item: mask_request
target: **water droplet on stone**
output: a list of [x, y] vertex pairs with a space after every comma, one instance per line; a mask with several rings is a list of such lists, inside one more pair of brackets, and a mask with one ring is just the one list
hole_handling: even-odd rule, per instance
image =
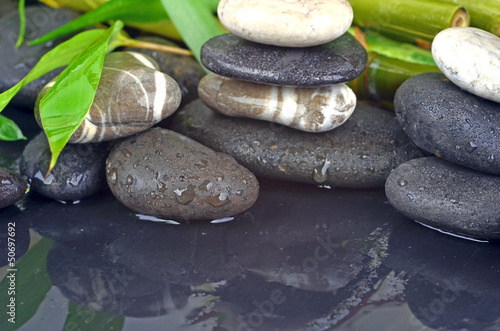
[[411, 192], [407, 194], [408, 199], [411, 201], [415, 200], [415, 198], [413, 194], [413, 192], [412, 194]]
[[130, 185], [134, 183], [134, 178], [130, 175], [128, 176], [127, 176], [126, 180], [126, 184], [129, 185]]
[[331, 163], [328, 159], [325, 159], [323, 164], [314, 168], [313, 171], [313, 180], [317, 183], [322, 183], [326, 181], [328, 177], [328, 169]]
[[403, 179], [399, 179], [398, 181], [398, 185], [402, 187], [406, 186], [408, 183], [407, 181]]
[[156, 199], [157, 195], [157, 193], [153, 191], [151, 193], [150, 191], [150, 196], [152, 199]]
[[114, 167], [109, 173], [109, 177], [110, 181], [112, 184], [116, 184], [118, 180], [117, 171], [116, 167], [115, 169]]
[[189, 185], [188, 188], [182, 189], [178, 189], [174, 190], [175, 195], [176, 199], [179, 204], [185, 205], [193, 201], [196, 196], [195, 189], [193, 185]]
[[470, 142], [468, 146], [467, 145], [466, 150], [468, 153], [472, 153], [475, 149], [476, 151], [477, 146], [474, 142]]
[[495, 159], [494, 155], [490, 155], [487, 159], [487, 162], [490, 163], [494, 163]]
[[145, 161], [146, 161], [152, 156], [148, 155], [145, 155], [143, 159]]
[[238, 190], [234, 193], [238, 196], [242, 196], [243, 192], [243, 190]]
[[159, 156], [160, 155], [162, 155], [162, 151], [163, 150], [160, 149], [156, 150], [155, 154]]
[[177, 153], [176, 155], [177, 159], [181, 159], [184, 155], [181, 153]]
[[197, 161], [194, 165], [199, 169], [203, 169], [208, 165], [208, 161], [204, 160], [199, 160], [201, 161]]
[[184, 182], [186, 179], [186, 177], [182, 175], [180, 177], [179, 175], [179, 180], [180, 182]]
[[132, 154], [129, 150], [125, 149], [123, 149], [122, 152], [126, 157], [128, 157], [132, 156]]
[[1, 184], [6, 186], [8, 185], [12, 185], [12, 182], [8, 179], [2, 179], [1, 182]]
[[47, 178], [40, 172], [42, 171], [38, 171], [35, 175], [34, 177], [39, 180], [43, 182], [43, 184], [47, 185], [51, 185], [53, 182], [55, 178], [52, 173], [49, 174]]
[[85, 176], [83, 175], [85, 174], [73, 174], [72, 177], [67, 180], [67, 184], [72, 185], [70, 186], [77, 187], [81, 183]]
[[224, 180], [224, 175], [220, 174], [216, 174], [215, 177], [218, 182], [220, 182]]

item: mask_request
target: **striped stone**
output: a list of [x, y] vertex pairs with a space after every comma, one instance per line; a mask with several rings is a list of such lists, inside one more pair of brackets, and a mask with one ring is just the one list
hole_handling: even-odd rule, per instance
[[198, 92], [204, 103], [214, 110], [228, 116], [253, 118], [277, 123], [303, 131], [310, 132], [323, 132], [331, 130], [343, 124], [352, 114], [356, 105], [356, 97], [352, 90], [345, 84], [339, 84], [324, 86], [316, 88], [300, 88], [276, 86], [255, 83], [228, 78], [214, 74], [209, 74], [201, 80]]
[[[180, 88], [173, 79], [158, 70], [158, 65], [148, 56], [132, 52], [114, 52], [106, 56], [101, 77], [93, 103], [83, 122], [70, 139], [69, 143], [87, 143], [111, 140], [135, 134], [146, 130], [170, 115], [178, 108], [181, 100]], [[46, 85], [38, 97], [35, 107], [35, 114], [39, 124], [41, 123], [39, 115], [39, 102], [42, 98], [54, 84], [55, 79]]]

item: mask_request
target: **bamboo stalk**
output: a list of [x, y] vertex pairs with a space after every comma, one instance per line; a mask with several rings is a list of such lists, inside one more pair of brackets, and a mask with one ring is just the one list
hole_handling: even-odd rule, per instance
[[445, 3], [453, 4], [462, 6], [466, 8], [470, 15], [470, 25], [474, 27], [480, 28], [496, 35], [500, 37], [500, 1], [496, 0], [484, 2], [477, 0], [436, 0], [434, 1]]
[[394, 98], [395, 92], [404, 81], [416, 75], [427, 72], [439, 72], [438, 66], [413, 63], [407, 62], [402, 60], [396, 59], [370, 52], [367, 67], [363, 74], [350, 83], [348, 83], [360, 100], [368, 100], [387, 103], [392, 103]]
[[435, 2], [428, 0], [414, 0], [410, 1], [392, 0], [349, 0], [354, 12], [354, 24], [376, 32], [379, 32], [395, 39], [415, 43], [418, 41], [425, 41], [430, 42], [438, 32], [446, 28], [460, 26], [469, 26], [470, 22], [470, 16], [464, 8], [458, 5], [446, 3]]

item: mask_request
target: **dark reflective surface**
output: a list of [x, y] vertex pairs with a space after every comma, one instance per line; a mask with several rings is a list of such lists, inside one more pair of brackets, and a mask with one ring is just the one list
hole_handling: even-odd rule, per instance
[[[5, 265], [7, 253], [5, 241], [8, 222], [15, 222], [17, 251], [16, 294], [16, 325], [0, 320], [0, 330], [322, 330], [335, 328], [339, 330], [500, 330], [500, 249], [499, 245], [473, 242], [444, 235], [416, 224], [397, 213], [388, 203], [383, 191], [333, 189], [260, 179], [261, 193], [257, 203], [248, 211], [225, 223], [193, 223], [176, 225], [142, 220], [120, 204], [107, 190], [73, 205], [65, 205], [33, 194], [14, 206], [0, 210], [0, 242], [1, 266]], [[22, 143], [16, 147], [2, 143], [0, 150], [14, 160]], [[9, 300], [4, 279], [0, 285], [0, 306], [5, 307]], [[6, 274], [5, 267], [0, 271], [3, 278]], [[31, 239], [32, 248], [26, 252]]]

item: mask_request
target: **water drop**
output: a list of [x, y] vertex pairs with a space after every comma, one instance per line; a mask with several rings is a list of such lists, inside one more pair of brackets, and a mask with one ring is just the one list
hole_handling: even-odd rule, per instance
[[468, 153], [472, 153], [475, 149], [476, 151], [477, 146], [474, 142], [470, 142], [468, 146], [467, 145], [466, 150]]
[[164, 182], [160, 181], [160, 174], [158, 173], [156, 173], [156, 176], [155, 181], [157, 185], [157, 190], [162, 193], [166, 191], [167, 187], [167, 186]]
[[181, 159], [184, 155], [181, 153], [177, 153], [176, 155], [177, 159]]
[[81, 183], [85, 176], [84, 174], [76, 174], [76, 173], [72, 175], [72, 177], [67, 180], [67, 184], [72, 185], [70, 186], [77, 187]]
[[193, 185], [189, 185], [188, 188], [182, 189], [177, 189], [173, 191], [176, 195], [176, 199], [179, 204], [185, 205], [194, 200], [195, 196], [196, 198], [195, 188]]
[[13, 183], [8, 179], [2, 179], [1, 184], [4, 185], [12, 185]]
[[494, 163], [495, 159], [494, 155], [493, 154], [491, 155], [487, 158], [487, 162], [490, 163]]
[[184, 182], [186, 179], [186, 177], [182, 175], [180, 177], [179, 175], [179, 180], [180, 182]]
[[199, 160], [201, 161], [198, 161], [193, 165], [199, 169], [203, 169], [208, 165], [208, 161], [204, 160]]
[[134, 178], [130, 175], [128, 176], [127, 176], [126, 180], [126, 184], [129, 185], [130, 185], [134, 183]]
[[126, 157], [130, 157], [132, 154], [131, 152], [126, 149], [123, 149], [122, 152]]
[[411, 192], [407, 194], [408, 199], [411, 201], [415, 200], [415, 198], [413, 194], [413, 192], [412, 194]]
[[135, 162], [133, 165], [134, 170], [136, 167], [137, 169], [138, 163], [138, 162]]
[[145, 161], [146, 161], [152, 156], [148, 155], [145, 155], [143, 159]]
[[243, 192], [243, 190], [238, 190], [234, 193], [238, 196], [242, 196]]
[[399, 179], [398, 181], [398, 185], [402, 187], [406, 186], [408, 183], [407, 181], [403, 179]]
[[43, 184], [47, 185], [51, 185], [53, 182], [55, 178], [52, 173], [49, 174], [47, 178], [45, 178], [41, 171], [38, 171], [35, 175], [34, 177], [39, 180], [43, 182]]
[[159, 156], [160, 155], [162, 155], [162, 151], [163, 150], [160, 149], [156, 150], [155, 154]]
[[114, 167], [109, 173], [109, 179], [112, 184], [116, 184], [118, 180], [117, 171], [116, 167], [115, 169]]
[[220, 174], [216, 174], [215, 177], [218, 182], [220, 182], [224, 180], [224, 175]]
[[156, 199], [157, 195], [157, 193], [153, 191], [151, 193], [150, 191], [150, 196], [152, 199]]
[[328, 173], [327, 172], [329, 167], [331, 163], [329, 159], [325, 159], [323, 164], [314, 168], [313, 171], [313, 180], [317, 183], [322, 183], [326, 181], [328, 177]]

